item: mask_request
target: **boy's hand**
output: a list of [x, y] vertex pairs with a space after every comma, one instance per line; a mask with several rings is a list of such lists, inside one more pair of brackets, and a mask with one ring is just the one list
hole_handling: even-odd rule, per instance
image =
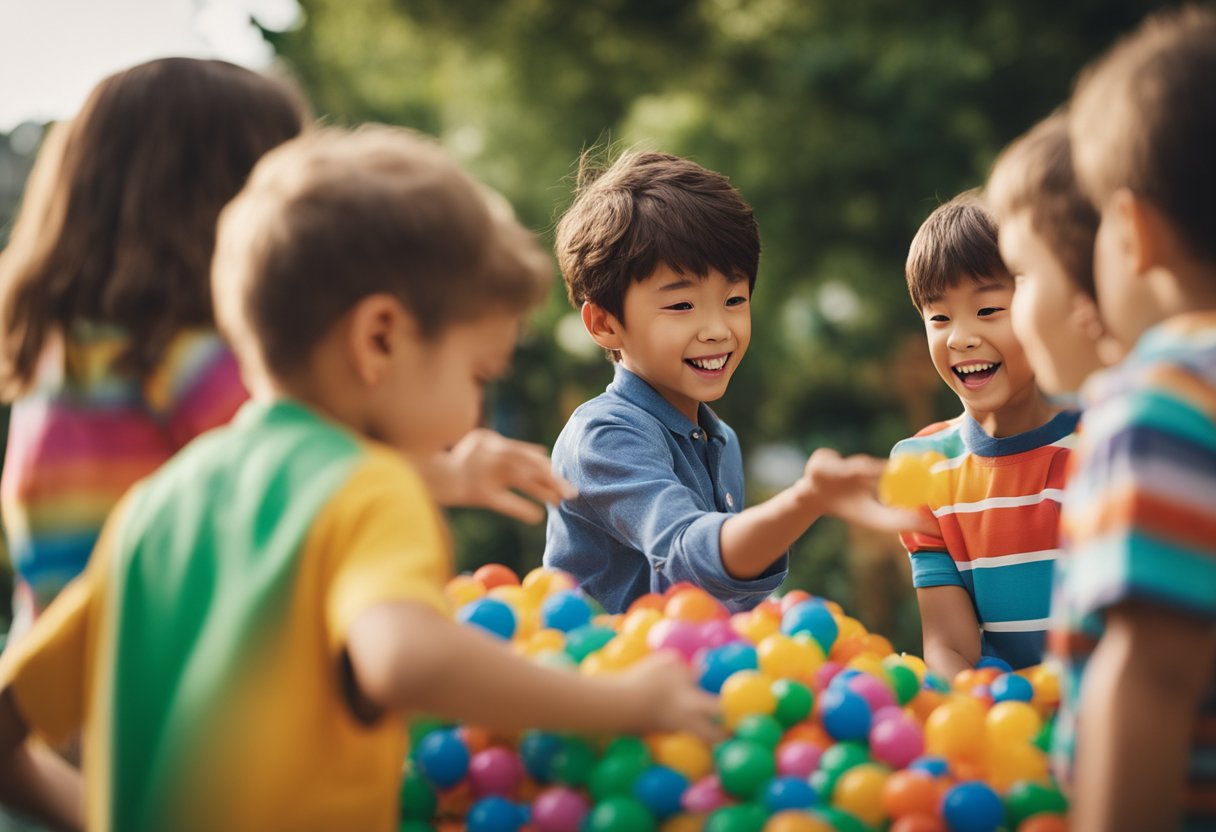
[[886, 460], [863, 455], [844, 457], [834, 450], [822, 447], [813, 453], [805, 466], [803, 478], [809, 486], [820, 513], [832, 515], [853, 523], [883, 532], [913, 532], [930, 535], [939, 534], [938, 526], [929, 518], [914, 511], [885, 505], [877, 499], [876, 493], [879, 481], [887, 464]]
[[620, 677], [622, 682], [640, 691], [649, 706], [645, 711], [644, 721], [639, 727], [640, 732], [689, 732], [709, 742], [715, 742], [725, 738], [725, 733], [720, 723], [721, 712], [718, 698], [700, 688], [691, 669], [678, 657], [664, 652], [645, 658]]
[[524, 522], [537, 523], [546, 516], [543, 507], [515, 492], [519, 492], [541, 503], [555, 504], [577, 494], [571, 485], [553, 472], [547, 452], [542, 446], [507, 438], [489, 429], [475, 429], [465, 436], [451, 450], [423, 463], [420, 467], [436, 499], [441, 505], [487, 508]]

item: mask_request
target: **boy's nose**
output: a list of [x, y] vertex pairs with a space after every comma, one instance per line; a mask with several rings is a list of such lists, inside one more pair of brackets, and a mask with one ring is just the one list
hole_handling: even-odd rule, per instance
[[706, 341], [717, 341], [729, 338], [730, 334], [730, 330], [724, 318], [721, 314], [708, 313], [702, 321], [699, 333], [699, 339]]
[[955, 350], [969, 350], [979, 346], [981, 340], [978, 334], [966, 327], [957, 326], [951, 330], [947, 343], [949, 348]]

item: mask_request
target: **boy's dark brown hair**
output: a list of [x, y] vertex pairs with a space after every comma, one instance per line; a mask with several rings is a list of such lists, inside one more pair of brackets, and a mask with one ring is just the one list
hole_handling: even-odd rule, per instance
[[438, 337], [451, 324], [475, 320], [493, 309], [521, 314], [545, 298], [554, 278], [552, 264], [534, 237], [516, 221], [504, 199], [470, 177], [434, 142], [405, 129], [369, 125], [356, 130], [322, 129], [303, 135], [267, 155], [256, 167], [246, 187], [221, 215], [213, 277], [217, 316], [243, 360], [256, 360], [277, 379], [289, 378], [307, 365], [315, 347], [337, 321], [363, 298], [381, 292], [394, 295], [413, 315], [425, 338]]
[[1216, 11], [1209, 8], [1187, 7], [1153, 15], [1082, 74], [1071, 107], [1070, 129], [1082, 188], [1099, 208], [1117, 189], [1124, 188], [1157, 207], [1171, 222], [1193, 255], [1216, 265], [1216, 129]]
[[1048, 246], [1077, 288], [1094, 297], [1093, 255], [1095, 238], [1099, 222], [1098, 213], [1081, 191], [1074, 172], [1066, 113], [1058, 110], [1013, 142], [1000, 154], [992, 169], [985, 192], [987, 202], [999, 223], [1021, 211], [1028, 211], [1031, 227]]
[[996, 222], [978, 197], [977, 191], [967, 191], [936, 208], [922, 224], [912, 241], [906, 263], [906, 276], [910, 297], [918, 310], [941, 298], [947, 290], [956, 286], [965, 278], [975, 280], [987, 277], [1009, 277], [998, 250]]
[[591, 164], [589, 153], [582, 157], [576, 198], [556, 227], [556, 253], [572, 305], [579, 307], [589, 300], [623, 322], [624, 297], [629, 286], [650, 276], [661, 265], [703, 277], [714, 269], [730, 280], [746, 280], [754, 290], [760, 255], [759, 233], [753, 211], [726, 177], [683, 158], [660, 152], [634, 151], [624, 154], [602, 173]]
[[154, 367], [170, 339], [183, 327], [214, 325], [209, 282], [216, 219], [225, 203], [239, 191], [253, 166], [265, 152], [301, 132], [307, 116], [302, 98], [292, 86], [222, 61], [173, 58], [144, 63], [104, 79], [94, 89], [76, 117], [53, 128], [37, 158], [9, 244], [0, 259], [0, 326], [4, 335], [0, 359], [0, 387], [11, 398], [30, 386], [46, 337], [79, 321], [116, 325], [128, 334], [131, 346], [124, 363], [138, 376]]

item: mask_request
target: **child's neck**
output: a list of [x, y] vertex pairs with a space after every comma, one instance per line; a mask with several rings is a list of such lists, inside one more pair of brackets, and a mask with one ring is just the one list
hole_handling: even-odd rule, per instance
[[966, 412], [976, 420], [987, 434], [995, 438], [1004, 438], [1021, 434], [1043, 426], [1059, 413], [1059, 409], [1049, 404], [1036, 388], [1031, 388], [1027, 394], [1015, 398], [998, 410], [985, 412], [975, 410], [964, 405]]

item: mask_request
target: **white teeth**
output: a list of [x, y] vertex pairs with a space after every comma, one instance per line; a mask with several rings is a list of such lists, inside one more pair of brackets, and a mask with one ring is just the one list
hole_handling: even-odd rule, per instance
[[969, 365], [956, 367], [953, 369], [962, 374], [968, 374], [988, 370], [995, 366], [993, 363], [978, 363]]
[[720, 357], [708, 359], [689, 359], [690, 363], [701, 369], [714, 371], [722, 369], [727, 362], [729, 356], [720, 356]]

